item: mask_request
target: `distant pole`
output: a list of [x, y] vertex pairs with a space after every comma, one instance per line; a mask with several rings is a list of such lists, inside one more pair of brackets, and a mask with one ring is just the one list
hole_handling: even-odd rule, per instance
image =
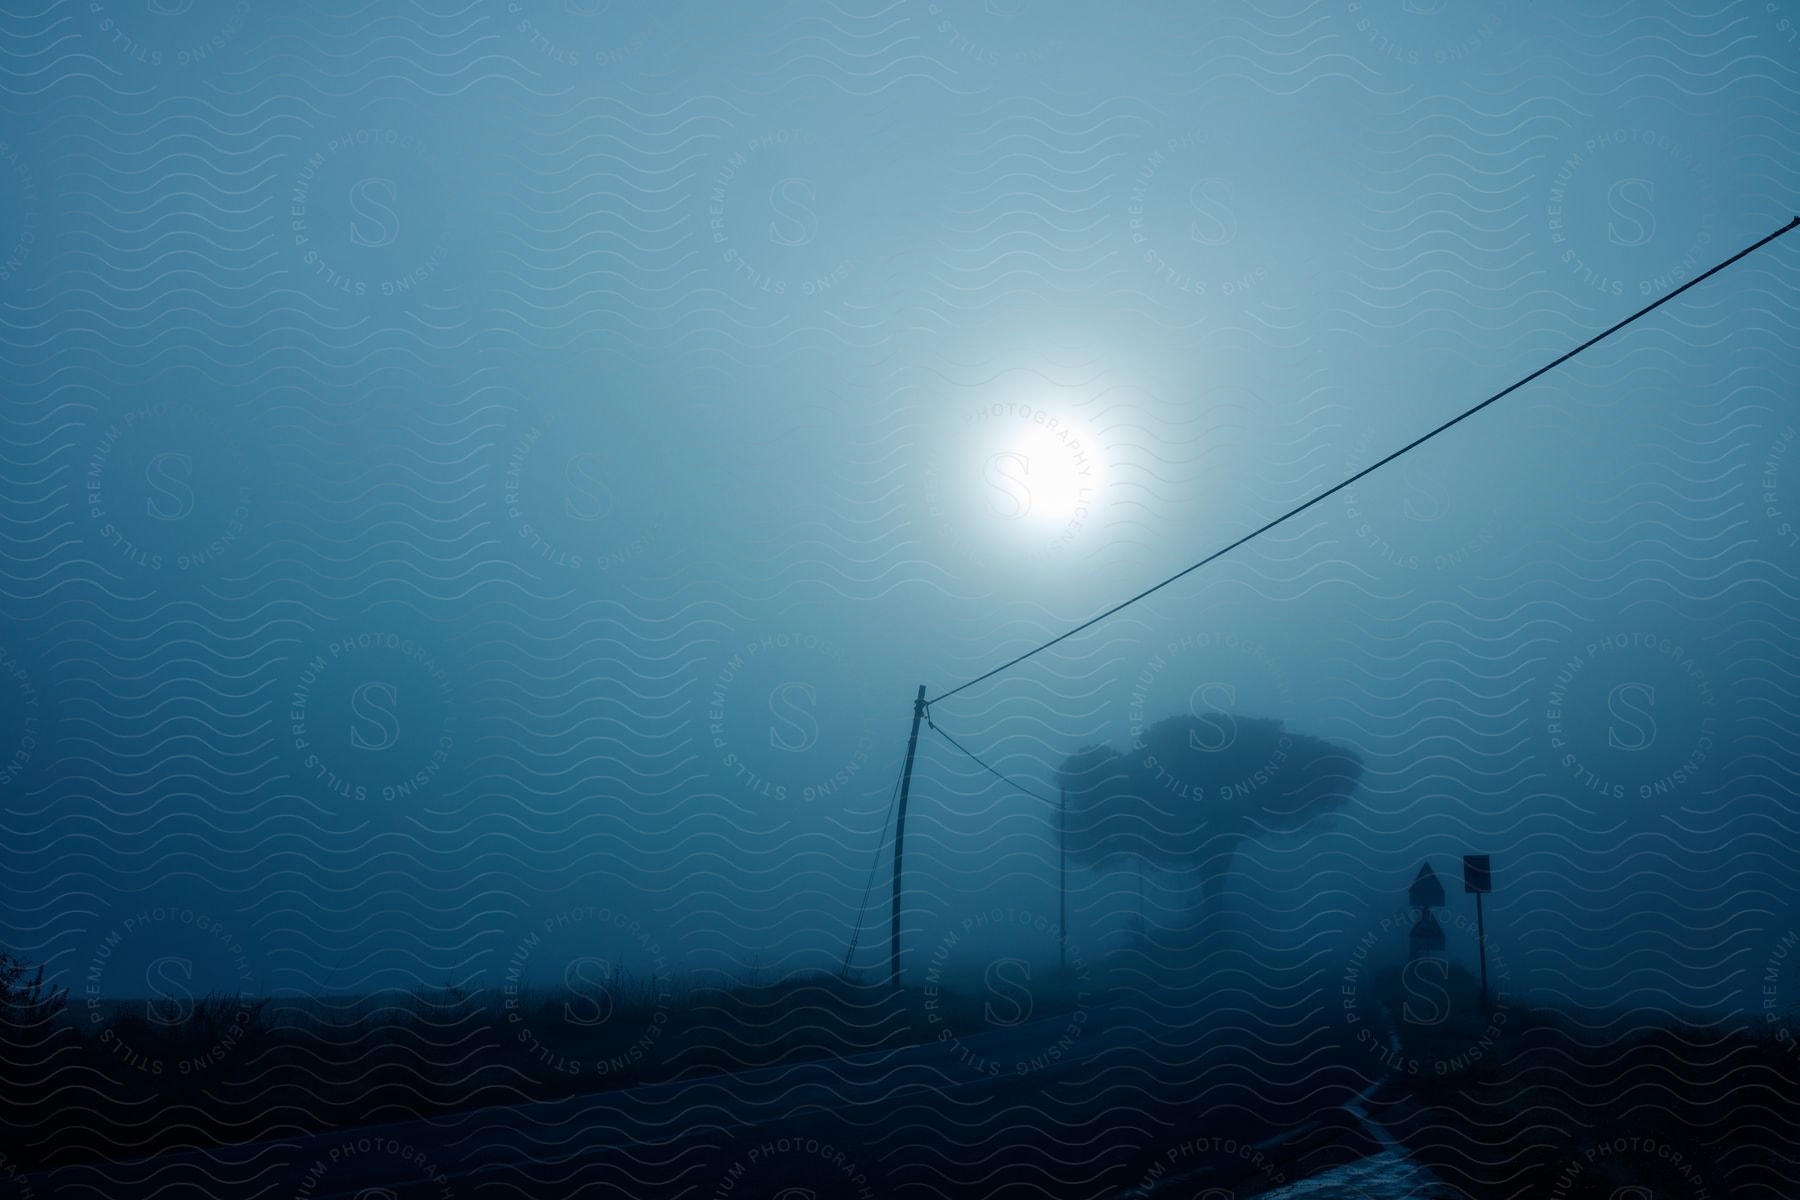
[[1480, 951], [1480, 1000], [1482, 1012], [1486, 1014], [1489, 1008], [1486, 953], [1485, 948], [1485, 933], [1481, 892], [1475, 892], [1478, 922], [1478, 940]]
[[1059, 817], [1059, 890], [1060, 902], [1059, 919], [1061, 940], [1059, 944], [1059, 967], [1066, 970], [1067, 924], [1066, 915], [1066, 788], [1060, 790]]
[[1482, 896], [1493, 889], [1491, 855], [1464, 855], [1464, 872], [1465, 892], [1473, 892], [1476, 898], [1481, 969], [1480, 1005], [1484, 1014], [1488, 1012], [1488, 993], [1484, 919], [1483, 915]]
[[901, 989], [900, 959], [901, 941], [902, 865], [904, 823], [920, 723], [925, 709], [926, 685], [920, 685], [915, 703], [898, 804], [895, 838], [891, 932], [891, 986], [896, 995]]

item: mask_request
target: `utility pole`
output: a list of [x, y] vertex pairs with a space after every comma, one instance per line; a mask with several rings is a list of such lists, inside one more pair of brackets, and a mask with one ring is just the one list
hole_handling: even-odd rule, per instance
[[1480, 1005], [1484, 1014], [1489, 1013], [1489, 996], [1482, 897], [1492, 891], [1492, 876], [1491, 855], [1464, 855], [1465, 877], [1465, 892], [1474, 894], [1477, 910], [1481, 981]]
[[900, 961], [901, 941], [902, 867], [904, 823], [920, 723], [925, 711], [926, 686], [920, 684], [915, 702], [911, 728], [898, 803], [895, 838], [891, 932], [891, 987], [897, 995], [901, 989]]
[[1478, 921], [1478, 943], [1480, 958], [1480, 1002], [1482, 1011], [1485, 1015], [1489, 1009], [1489, 998], [1485, 944], [1485, 933], [1482, 900], [1483, 893], [1475, 892]]
[[1067, 927], [1066, 912], [1067, 885], [1066, 880], [1066, 788], [1059, 791], [1059, 895], [1060, 899], [1059, 916], [1060, 937], [1059, 946], [1059, 968], [1066, 971]]

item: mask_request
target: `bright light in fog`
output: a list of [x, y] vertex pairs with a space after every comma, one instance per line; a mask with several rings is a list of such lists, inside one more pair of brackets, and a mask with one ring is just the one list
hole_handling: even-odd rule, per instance
[[1072, 429], [1056, 432], [1034, 425], [1015, 436], [1013, 443], [989, 455], [983, 471], [988, 515], [1003, 524], [1015, 522], [1040, 536], [1047, 525], [1063, 525], [1083, 515], [1096, 494], [1097, 483], [1096, 458]]
[[962, 408], [944, 408], [930, 436], [931, 446], [921, 461], [922, 493], [933, 552], [956, 564], [957, 573], [1061, 569], [1063, 564], [1087, 561], [1100, 539], [1103, 452], [1089, 426], [1053, 396], [1001, 393]]

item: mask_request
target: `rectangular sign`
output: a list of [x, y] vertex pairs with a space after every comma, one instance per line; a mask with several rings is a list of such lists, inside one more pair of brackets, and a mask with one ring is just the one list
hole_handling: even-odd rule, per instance
[[1490, 855], [1464, 855], [1464, 875], [1465, 893], [1491, 893], [1492, 889]]

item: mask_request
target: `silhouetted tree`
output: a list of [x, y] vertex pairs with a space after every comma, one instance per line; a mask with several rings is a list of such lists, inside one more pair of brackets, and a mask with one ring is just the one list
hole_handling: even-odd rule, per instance
[[44, 968], [39, 964], [34, 975], [28, 977], [29, 966], [26, 962], [0, 950], [0, 1027], [15, 1031], [41, 1028], [57, 1018], [64, 1011], [67, 988], [46, 987], [43, 976]]
[[1127, 857], [1168, 869], [1193, 871], [1199, 877], [1206, 911], [1217, 911], [1236, 853], [1246, 838], [1298, 832], [1319, 816], [1344, 805], [1359, 784], [1363, 763], [1354, 751], [1312, 736], [1287, 730], [1282, 719], [1217, 714], [1171, 716], [1151, 726], [1128, 756], [1104, 745], [1088, 745], [1066, 759], [1058, 774], [1068, 804], [1068, 849], [1072, 861], [1097, 868]]

